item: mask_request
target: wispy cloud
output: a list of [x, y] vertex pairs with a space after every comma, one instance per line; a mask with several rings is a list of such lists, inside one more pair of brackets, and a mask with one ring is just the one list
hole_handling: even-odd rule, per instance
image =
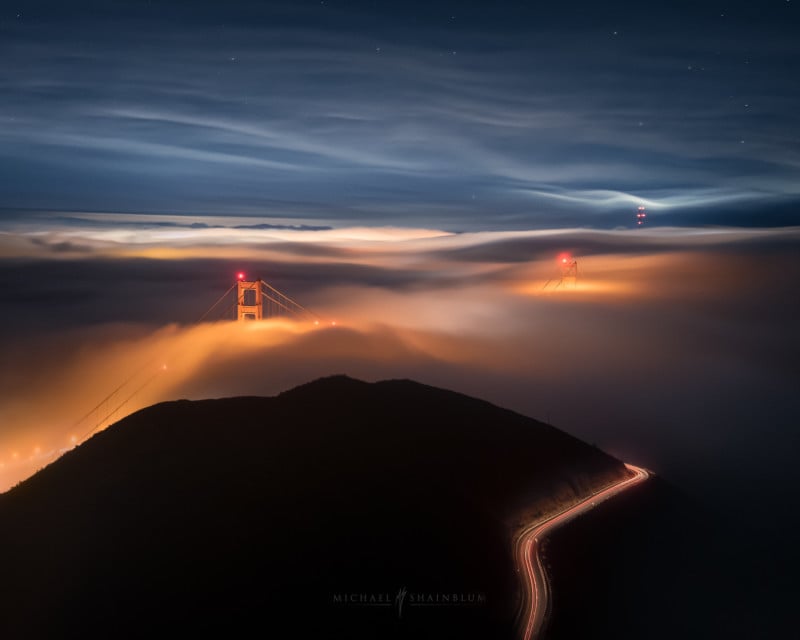
[[91, 22], [68, 31], [42, 25], [38, 32], [13, 31], [0, 47], [8, 63], [0, 71], [0, 161], [9, 177], [0, 192], [7, 206], [86, 208], [113, 210], [264, 212], [275, 215], [359, 218], [363, 222], [404, 219], [408, 210], [424, 209], [434, 221], [451, 227], [549, 223], [566, 209], [589, 224], [609, 224], [601, 215], [612, 206], [627, 207], [633, 198], [602, 195], [629, 194], [654, 206], [720, 207], [758, 195], [766, 200], [797, 196], [799, 95], [775, 69], [794, 62], [797, 53], [778, 36], [755, 55], [730, 32], [710, 46], [697, 33], [676, 48], [672, 34], [626, 32], [618, 37], [589, 29], [534, 28], [530, 33], [509, 29], [502, 39], [477, 23], [454, 37], [445, 29], [427, 28], [410, 35], [386, 30], [370, 34], [341, 21], [329, 29], [301, 9], [283, 8], [276, 21], [299, 12], [296, 24], [271, 27], [234, 23], [223, 30], [201, 23], [184, 32], [166, 23], [141, 32], [128, 26], [118, 36], [83, 37], [99, 27]]

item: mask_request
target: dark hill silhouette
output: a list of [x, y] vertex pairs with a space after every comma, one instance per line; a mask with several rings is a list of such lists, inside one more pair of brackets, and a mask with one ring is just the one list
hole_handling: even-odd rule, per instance
[[754, 638], [787, 638], [796, 636], [795, 606], [797, 590], [794, 574], [785, 570], [797, 548], [786, 548], [748, 528], [746, 518], [733, 517], [690, 495], [661, 477], [654, 477], [555, 531], [544, 544], [543, 556], [552, 576], [552, 617], [546, 633], [548, 640], [643, 638], [650, 640], [705, 640], [712, 638], [747, 640]]
[[[618, 460], [550, 426], [474, 398], [400, 379], [370, 384], [339, 375], [312, 382], [271, 398], [248, 397], [164, 403], [139, 411], [102, 432], [0, 498], [0, 563], [4, 588], [0, 604], [0, 638], [191, 637], [209, 632], [214, 637], [351, 637], [512, 638], [517, 586], [510, 547], [512, 529], [524, 508], [572, 499], [627, 472]], [[411, 594], [460, 594], [466, 602], [417, 607]], [[400, 589], [408, 590], [402, 612], [393, 600]], [[343, 602], [351, 594], [368, 602]]]

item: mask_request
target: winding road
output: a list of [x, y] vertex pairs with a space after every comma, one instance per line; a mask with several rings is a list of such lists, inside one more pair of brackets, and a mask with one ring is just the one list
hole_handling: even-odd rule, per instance
[[627, 464], [625, 466], [633, 475], [591, 495], [582, 501], [541, 521], [533, 523], [527, 527], [517, 536], [515, 546], [515, 556], [518, 570], [521, 575], [525, 591], [520, 620], [520, 637], [524, 640], [533, 640], [539, 638], [549, 613], [550, 603], [550, 587], [540, 554], [540, 543], [548, 533], [600, 503], [635, 485], [644, 481], [651, 475], [647, 470]]

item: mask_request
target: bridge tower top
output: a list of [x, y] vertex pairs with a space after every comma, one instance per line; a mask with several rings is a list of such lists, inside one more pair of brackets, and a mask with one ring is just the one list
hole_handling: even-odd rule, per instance
[[575, 288], [577, 282], [578, 270], [577, 261], [569, 256], [562, 256], [559, 263], [560, 269], [560, 275], [561, 279], [559, 284], [561, 284], [569, 288]]
[[262, 280], [247, 281], [243, 279], [243, 275], [241, 274], [237, 281], [237, 318], [239, 321], [248, 320], [261, 320], [263, 316]]

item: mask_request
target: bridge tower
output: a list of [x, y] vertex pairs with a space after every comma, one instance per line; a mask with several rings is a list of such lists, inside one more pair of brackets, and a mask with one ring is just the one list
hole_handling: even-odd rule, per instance
[[248, 320], [261, 320], [263, 317], [262, 281], [260, 279], [253, 281], [244, 280], [244, 274], [239, 274], [237, 285], [237, 318], [239, 321]]
[[561, 256], [559, 264], [560, 268], [560, 274], [561, 278], [559, 284], [564, 286], [566, 288], [575, 288], [577, 283], [578, 268], [577, 267], [577, 261], [569, 256]]
[[553, 276], [543, 285], [542, 290], [546, 290], [552, 283], [556, 284], [549, 290], [553, 291], [563, 286], [564, 289], [571, 288], [576, 288], [578, 272], [577, 261], [568, 254], [564, 253], [558, 256], [557, 269]]

